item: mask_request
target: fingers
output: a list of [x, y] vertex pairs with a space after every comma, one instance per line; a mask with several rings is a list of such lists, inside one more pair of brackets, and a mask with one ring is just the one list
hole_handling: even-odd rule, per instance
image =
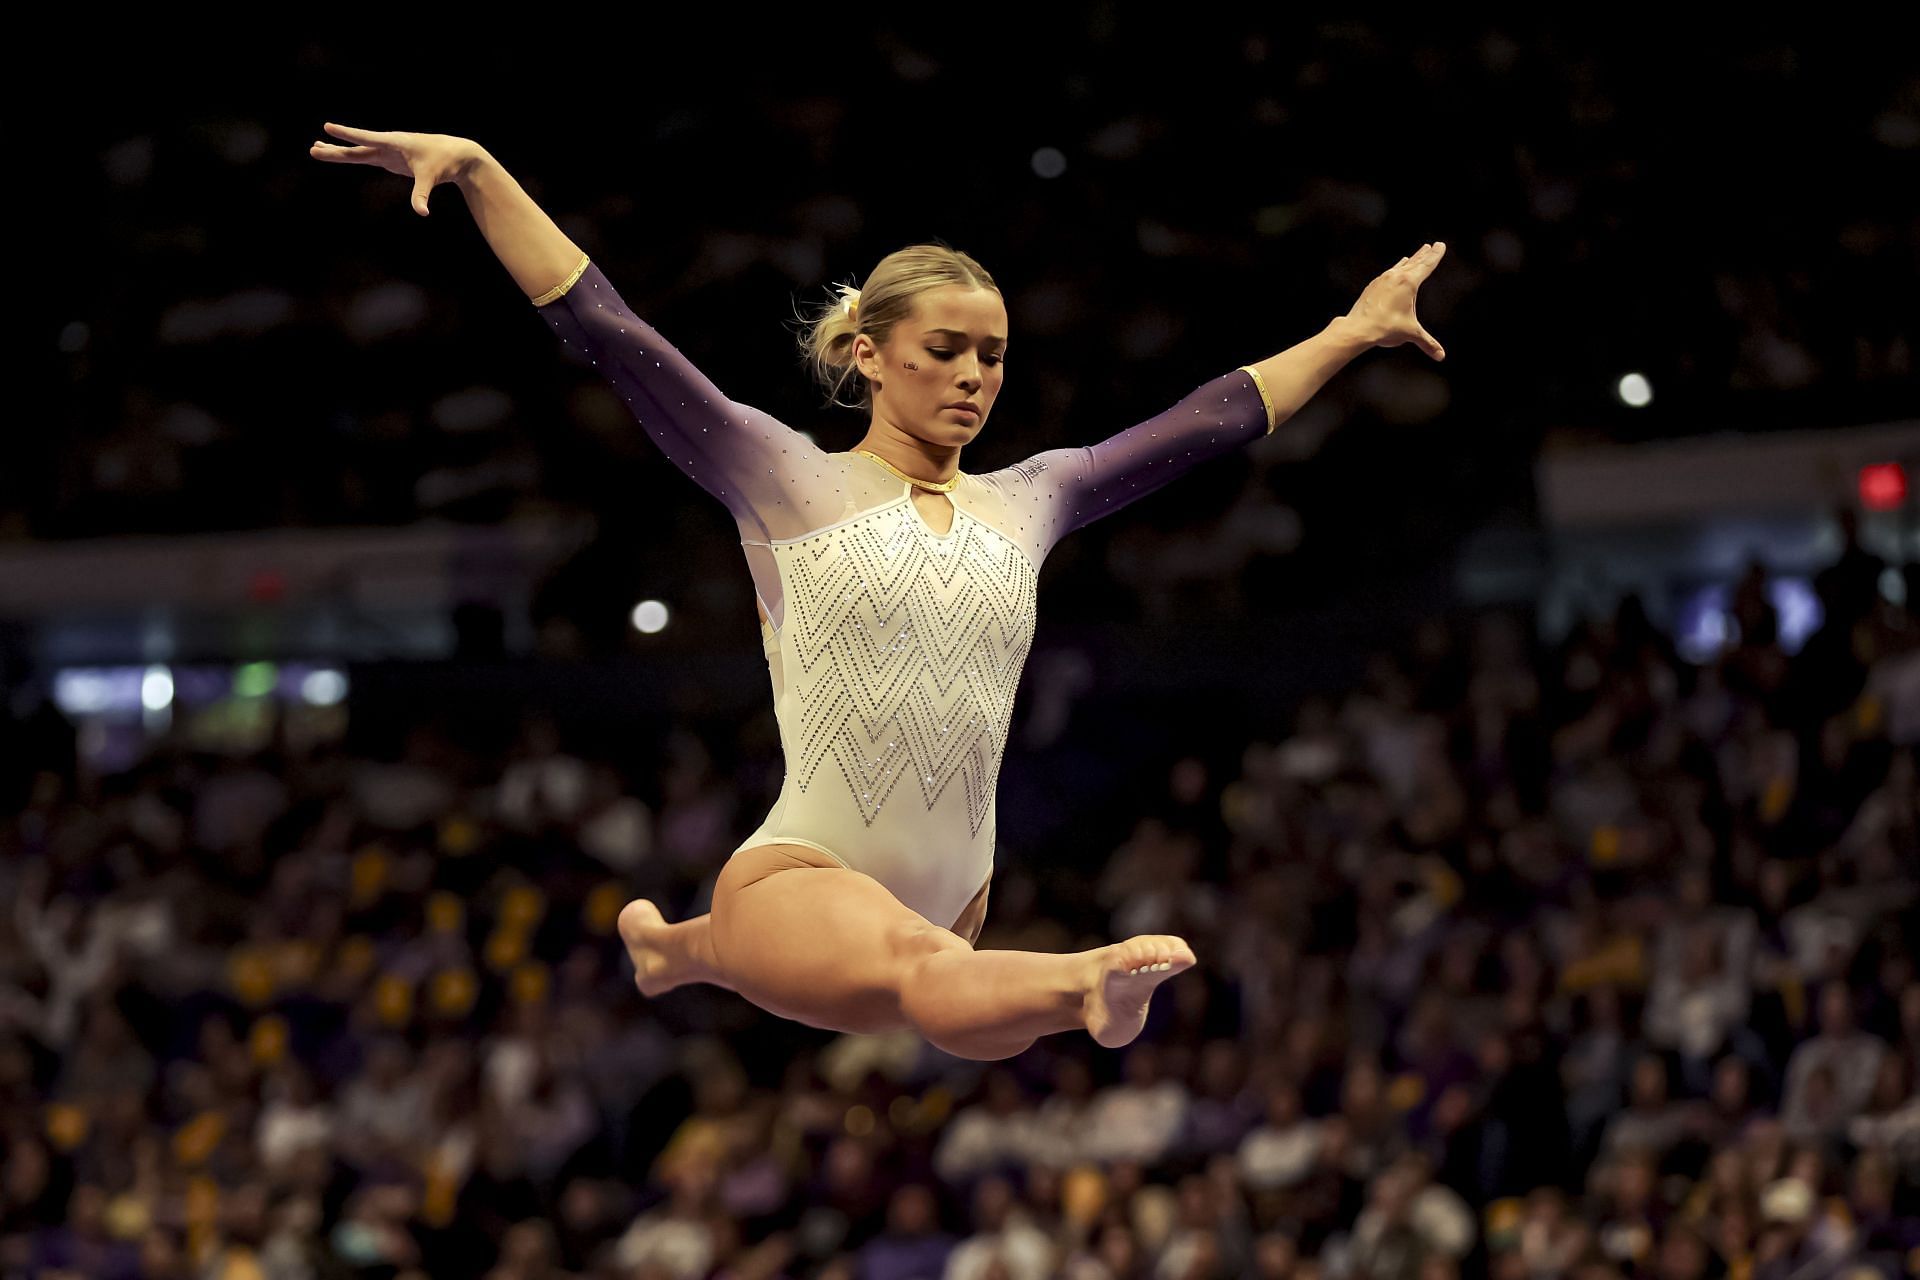
[[357, 141], [371, 143], [377, 141], [382, 136], [380, 132], [353, 128], [330, 122], [325, 122], [322, 127], [328, 132]]
[[[1417, 263], [1418, 277], [1415, 283], [1416, 289], [1437, 267], [1446, 250], [1445, 242], [1433, 242], [1423, 247], [1418, 257], [1422, 260]], [[1430, 357], [1437, 361], [1445, 360], [1445, 348], [1422, 326], [1416, 325], [1419, 343]]]
[[1429, 275], [1445, 252], [1444, 242], [1427, 242], [1412, 254], [1401, 258], [1388, 271], [1405, 270], [1405, 274], [1414, 275], [1416, 287]]
[[1425, 246], [1416, 254], [1412, 256], [1412, 261], [1421, 281], [1431, 274], [1445, 253], [1445, 242], [1433, 242]]
[[342, 146], [321, 141], [315, 141], [310, 148], [310, 154], [323, 160], [346, 161], [355, 161], [374, 152], [374, 148], [363, 146]]

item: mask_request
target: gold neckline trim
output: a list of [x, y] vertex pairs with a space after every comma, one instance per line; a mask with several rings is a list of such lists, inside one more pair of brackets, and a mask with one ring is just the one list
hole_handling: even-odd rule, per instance
[[933, 482], [906, 474], [873, 452], [863, 449], [855, 449], [854, 453], [871, 459], [900, 479], [934, 492], [948, 492], [954, 489], [964, 473], [957, 471], [955, 475], [946, 482]]

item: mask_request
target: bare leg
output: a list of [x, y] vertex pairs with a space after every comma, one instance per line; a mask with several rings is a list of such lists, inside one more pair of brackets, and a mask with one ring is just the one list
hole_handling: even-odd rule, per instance
[[636, 984], [647, 997], [657, 996], [685, 984], [699, 982], [728, 987], [713, 955], [709, 913], [675, 924], [667, 924], [654, 903], [639, 898], [624, 907], [618, 919], [618, 929], [636, 969]]
[[[711, 912], [674, 924], [667, 924], [655, 904], [645, 899], [636, 899], [625, 907], [619, 916], [619, 929], [636, 969], [636, 982], [643, 994], [653, 997], [689, 983], [704, 983], [728, 987], [713, 955], [711, 936]], [[971, 946], [983, 925], [991, 876], [951, 928]]]
[[[932, 1043], [957, 1056], [988, 1059], [1010, 1057], [1024, 1051], [1040, 1035], [1082, 1028], [1106, 1048], [1130, 1043], [1143, 1028], [1151, 993], [1161, 982], [1196, 962], [1183, 939], [1169, 935], [1140, 935], [1120, 943], [1077, 953], [1055, 954], [1002, 950], [941, 952], [920, 962], [903, 986], [901, 1002], [910, 1020]], [[1052, 998], [1037, 1002], [1036, 993]]]
[[644, 899], [628, 905], [619, 921], [642, 991], [652, 995], [692, 980], [726, 985], [769, 1012], [821, 1028], [868, 1034], [909, 1025], [946, 1052], [981, 1060], [1014, 1056], [1043, 1034], [1083, 1028], [1110, 1048], [1138, 1036], [1154, 986], [1195, 962], [1184, 940], [1152, 934], [1090, 951], [1064, 954], [974, 950], [954, 932], [931, 924], [865, 874], [806, 861], [816, 855], [787, 846], [761, 846], [733, 855], [716, 883], [711, 914], [668, 926]]

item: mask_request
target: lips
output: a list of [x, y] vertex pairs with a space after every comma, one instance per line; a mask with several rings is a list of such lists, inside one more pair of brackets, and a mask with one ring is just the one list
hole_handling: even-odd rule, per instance
[[957, 410], [972, 413], [977, 417], [980, 413], [979, 408], [975, 405], [964, 403], [955, 403], [944, 407], [948, 409]]

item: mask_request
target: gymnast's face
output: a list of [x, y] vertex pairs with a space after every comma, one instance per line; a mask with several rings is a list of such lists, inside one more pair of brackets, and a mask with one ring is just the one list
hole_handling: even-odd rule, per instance
[[[952, 285], [920, 293], [914, 315], [895, 326], [885, 347], [874, 347], [864, 335], [857, 354], [860, 366], [874, 384], [874, 416], [934, 445], [963, 446], [977, 437], [1001, 388], [1008, 327], [1006, 310], [999, 294], [989, 289]], [[981, 412], [974, 414], [946, 407], [962, 400], [978, 405]]]

